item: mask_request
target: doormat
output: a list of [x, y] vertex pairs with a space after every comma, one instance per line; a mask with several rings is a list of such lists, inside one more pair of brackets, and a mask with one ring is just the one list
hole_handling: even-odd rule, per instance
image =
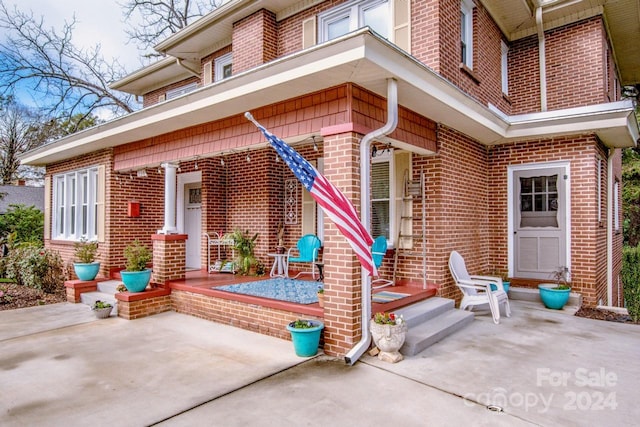
[[411, 294], [392, 292], [387, 291], [383, 291], [372, 295], [372, 301], [375, 303], [386, 303], [404, 298], [410, 296]]
[[288, 278], [274, 278], [272, 279], [229, 285], [212, 287], [211, 289], [278, 300], [292, 302], [300, 304], [310, 304], [318, 302], [317, 293], [319, 286], [322, 286], [322, 282], [297, 280]]

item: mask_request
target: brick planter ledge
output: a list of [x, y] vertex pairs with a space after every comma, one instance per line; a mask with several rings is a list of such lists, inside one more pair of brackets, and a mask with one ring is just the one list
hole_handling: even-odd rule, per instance
[[121, 292], [114, 295], [118, 303], [118, 316], [125, 319], [130, 320], [146, 317], [163, 312], [172, 310], [171, 296], [171, 288], [161, 287], [136, 293], [128, 292]]

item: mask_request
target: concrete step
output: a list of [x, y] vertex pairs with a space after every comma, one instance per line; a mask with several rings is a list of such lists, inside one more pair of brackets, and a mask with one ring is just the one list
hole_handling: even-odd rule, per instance
[[[509, 294], [509, 299], [516, 300], [520, 300], [532, 302], [538, 302], [542, 304], [539, 294], [539, 289], [528, 288], [510, 287]], [[578, 308], [582, 306], [582, 295], [574, 292], [570, 292], [569, 299], [567, 303], [568, 306], [574, 306]]]
[[428, 299], [394, 311], [397, 316], [402, 315], [410, 330], [414, 326], [423, 323], [440, 315], [454, 308], [455, 304], [454, 300], [437, 297], [433, 297]]
[[97, 287], [98, 287], [98, 291], [109, 294], [114, 295], [117, 293], [117, 287], [122, 284], [122, 281], [116, 280], [108, 280], [106, 281], [98, 282]]
[[112, 312], [111, 316], [117, 315], [117, 302], [114, 296], [114, 294], [97, 291], [92, 292], [85, 292], [80, 295], [81, 303], [82, 303], [90, 307], [98, 300], [112, 304], [114, 308]]
[[474, 313], [451, 308], [445, 312], [424, 322], [409, 328], [406, 337], [405, 342], [400, 351], [404, 356], [413, 356], [421, 352], [430, 346], [461, 329], [474, 320]]

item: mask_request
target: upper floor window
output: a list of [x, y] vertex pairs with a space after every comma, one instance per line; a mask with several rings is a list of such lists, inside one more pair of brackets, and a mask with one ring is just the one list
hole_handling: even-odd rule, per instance
[[473, 69], [473, 11], [474, 5], [472, 0], [462, 0], [461, 5], [461, 62], [470, 69]]
[[505, 42], [501, 42], [501, 77], [502, 93], [506, 95], [510, 94], [509, 93], [508, 88], [508, 53], [509, 49]]
[[169, 100], [177, 97], [197, 89], [198, 85], [196, 82], [195, 82], [184, 86], [170, 90], [166, 92], [166, 100]]
[[230, 77], [232, 74], [232, 53], [228, 53], [219, 57], [215, 61], [215, 70], [214, 74], [215, 78], [215, 81], [219, 81], [226, 78]]
[[98, 167], [53, 176], [53, 204], [52, 208], [53, 218], [53, 239], [59, 239], [78, 240], [83, 237], [93, 240], [98, 238]]
[[319, 38], [320, 42], [328, 41], [363, 27], [368, 26], [374, 31], [385, 38], [389, 38], [390, 18], [391, 16], [389, 2], [386, 0], [365, 0], [348, 2], [330, 10], [318, 16], [319, 28]]

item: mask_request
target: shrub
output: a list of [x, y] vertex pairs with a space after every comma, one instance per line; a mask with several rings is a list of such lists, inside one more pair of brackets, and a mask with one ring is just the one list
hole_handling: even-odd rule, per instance
[[631, 317], [636, 323], [640, 318], [640, 244], [636, 247], [628, 246], [624, 247], [623, 252], [622, 278], [623, 284], [625, 303]]
[[21, 204], [11, 204], [5, 214], [0, 216], [0, 235], [7, 236], [13, 233], [14, 246], [21, 243], [31, 243], [38, 246], [43, 246], [44, 230], [44, 216], [42, 212], [33, 206], [27, 207]]
[[152, 251], [145, 246], [138, 240], [136, 239], [124, 249], [124, 254], [126, 261], [126, 271], [132, 272], [139, 271], [144, 271], [148, 262], [149, 262], [153, 259]]
[[12, 250], [7, 260], [7, 278], [13, 279], [17, 284], [41, 290], [47, 293], [52, 293], [63, 286], [65, 278], [64, 273], [64, 264], [62, 259], [58, 252], [40, 248], [35, 246], [23, 245]]

